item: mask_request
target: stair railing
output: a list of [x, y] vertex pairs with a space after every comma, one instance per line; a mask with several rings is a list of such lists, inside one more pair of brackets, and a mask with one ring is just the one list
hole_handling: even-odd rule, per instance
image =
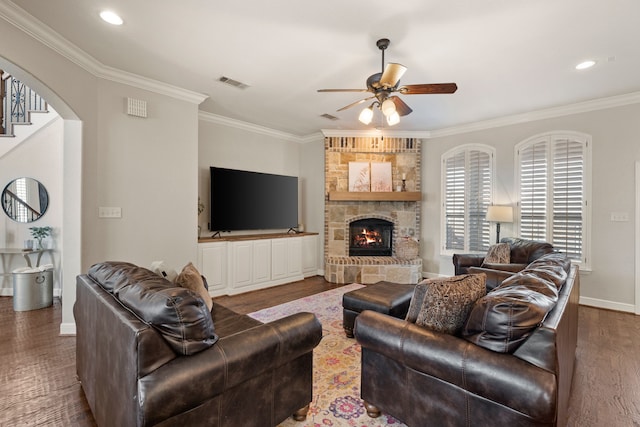
[[32, 89], [19, 80], [0, 70], [2, 77], [0, 92], [3, 101], [0, 104], [0, 117], [1, 121], [0, 128], [1, 133], [5, 135], [13, 135], [13, 125], [17, 123], [30, 123], [30, 112], [46, 112], [48, 107], [46, 101]]

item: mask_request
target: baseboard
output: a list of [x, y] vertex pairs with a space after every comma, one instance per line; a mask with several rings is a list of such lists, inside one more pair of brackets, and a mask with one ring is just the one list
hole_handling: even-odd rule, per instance
[[60, 328], [60, 335], [63, 336], [75, 336], [76, 334], [76, 324], [74, 323], [61, 323]]
[[628, 304], [622, 303], [599, 299], [586, 297], [580, 297], [579, 304], [582, 305], [611, 310], [624, 312], [635, 313], [635, 306], [632, 304]]

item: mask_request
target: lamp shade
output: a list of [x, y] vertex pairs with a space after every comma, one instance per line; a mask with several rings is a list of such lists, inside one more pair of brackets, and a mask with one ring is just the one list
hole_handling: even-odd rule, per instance
[[513, 208], [510, 206], [494, 206], [496, 205], [488, 207], [486, 215], [486, 220], [488, 221], [502, 223], [509, 223], [513, 222]]
[[395, 112], [388, 116], [387, 117], [387, 122], [389, 126], [392, 126], [400, 122], [400, 118], [398, 113], [396, 112]]
[[394, 101], [391, 99], [387, 99], [381, 104], [381, 109], [383, 113], [386, 117], [388, 117], [395, 113], [396, 113], [396, 107]]

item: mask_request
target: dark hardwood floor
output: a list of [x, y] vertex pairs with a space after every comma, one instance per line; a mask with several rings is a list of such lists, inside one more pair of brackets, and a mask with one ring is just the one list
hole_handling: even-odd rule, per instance
[[[59, 327], [61, 319], [61, 304], [56, 298], [53, 307], [25, 312], [13, 312], [11, 297], [0, 297], [0, 426], [95, 426], [94, 421], [75, 375], [75, 337], [59, 337]], [[576, 367], [570, 404], [569, 426], [640, 427], [640, 316], [580, 306], [579, 315], [580, 323]], [[234, 296], [216, 298], [215, 301], [240, 313], [247, 313], [337, 287], [319, 276], [299, 282]]]

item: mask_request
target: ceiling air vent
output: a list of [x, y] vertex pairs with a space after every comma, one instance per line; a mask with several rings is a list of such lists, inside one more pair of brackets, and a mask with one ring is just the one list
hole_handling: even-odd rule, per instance
[[221, 76], [218, 80], [221, 82], [240, 89], [245, 89], [249, 87], [250, 86], [246, 84], [236, 80], [223, 76]]
[[334, 121], [339, 119], [339, 118], [330, 114], [326, 113], [324, 114], [322, 114], [321, 117]]

